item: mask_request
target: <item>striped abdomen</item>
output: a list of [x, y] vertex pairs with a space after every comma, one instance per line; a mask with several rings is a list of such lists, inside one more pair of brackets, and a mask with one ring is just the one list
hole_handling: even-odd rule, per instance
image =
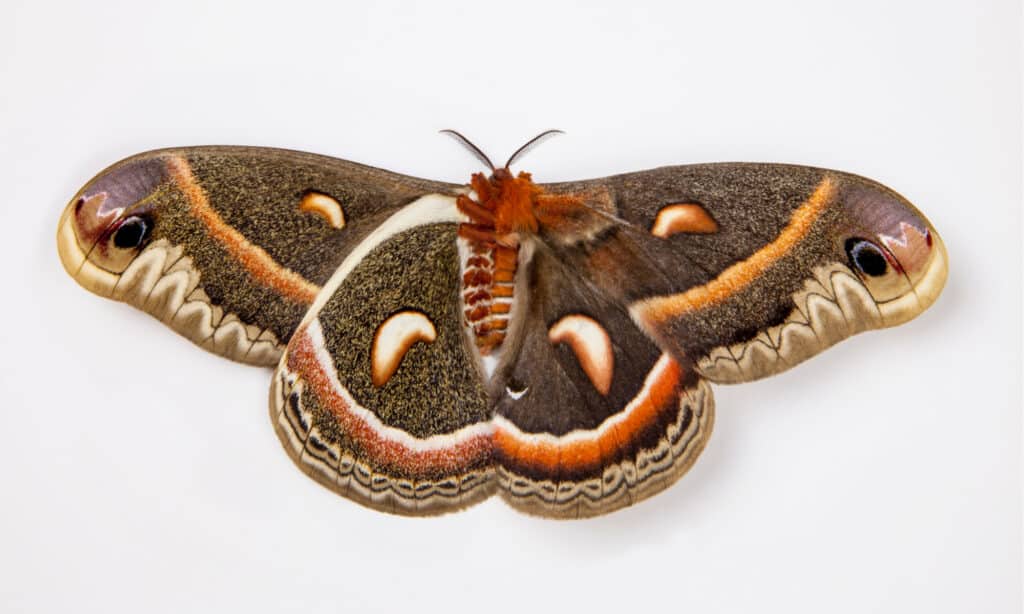
[[482, 355], [488, 355], [502, 343], [505, 337], [514, 291], [514, 281], [517, 264], [518, 249], [490, 243], [467, 241], [467, 248], [463, 253], [462, 272], [462, 293], [465, 322], [472, 329], [477, 346]]

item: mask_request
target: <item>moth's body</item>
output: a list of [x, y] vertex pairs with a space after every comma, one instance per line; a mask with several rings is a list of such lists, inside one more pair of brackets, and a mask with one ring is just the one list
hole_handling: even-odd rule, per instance
[[945, 251], [934, 229], [908, 202], [881, 185], [853, 175], [805, 167], [763, 164], [717, 164], [671, 167], [576, 183], [542, 185], [503, 166], [460, 186], [411, 178], [330, 158], [270, 149], [216, 147], [154, 151], [118, 163], [87, 184], [66, 209], [57, 234], [63, 263], [78, 282], [92, 291], [140, 306], [206, 349], [248, 363], [277, 366], [271, 389], [271, 414], [286, 451], [314, 479], [364, 504], [396, 513], [434, 514], [464, 507], [497, 491], [520, 510], [551, 516], [583, 516], [608, 512], [651, 495], [669, 484], [692, 464], [710, 433], [714, 408], [708, 382], [740, 382], [777, 373], [856, 332], [898, 324], [919, 314], [937, 297], [946, 275]]
[[478, 350], [488, 355], [503, 343], [515, 295], [515, 276], [519, 268], [521, 243], [534, 240], [542, 227], [553, 227], [565, 219], [570, 210], [585, 207], [582, 198], [575, 195], [555, 195], [547, 193], [533, 182], [531, 174], [522, 172], [515, 176], [506, 168], [498, 168], [488, 178], [481, 173], [473, 174], [470, 184], [472, 195], [460, 194], [456, 201], [457, 208], [471, 221], [459, 224], [459, 237], [465, 241], [464, 282], [467, 323], [472, 326]]

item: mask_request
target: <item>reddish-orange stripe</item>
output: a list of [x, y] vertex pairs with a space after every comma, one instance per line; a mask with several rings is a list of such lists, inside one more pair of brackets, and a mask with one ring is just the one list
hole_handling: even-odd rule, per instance
[[487, 301], [491, 299], [491, 295], [485, 290], [480, 290], [476, 291], [464, 292], [463, 298], [465, 303], [470, 306], [482, 301]]
[[599, 468], [611, 461], [610, 455], [641, 435], [644, 429], [656, 423], [660, 415], [673, 408], [678, 409], [679, 397], [682, 392], [682, 368], [673, 360], [668, 358], [668, 363], [649, 388], [641, 391], [636, 399], [637, 403], [625, 420], [612, 425], [598, 436], [564, 442], [556, 442], [522, 439], [515, 433], [496, 428], [494, 438], [495, 447], [504, 457], [545, 472], [556, 473], [560, 467], [572, 470], [590, 470]]
[[500, 331], [495, 331], [485, 334], [478, 334], [476, 338], [476, 344], [483, 354], [488, 354], [496, 347], [502, 343], [505, 337], [504, 333]]
[[478, 333], [485, 333], [493, 331], [502, 330], [506, 329], [508, 323], [507, 319], [492, 319], [477, 326], [476, 329]]
[[776, 239], [746, 259], [729, 267], [707, 284], [691, 288], [684, 292], [672, 295], [656, 297], [641, 301], [634, 307], [640, 316], [657, 324], [704, 307], [717, 305], [747, 286], [787, 253], [806, 236], [814, 223], [832, 200], [836, 189], [835, 183], [831, 177], [825, 176], [808, 199], [794, 211], [787, 225]]
[[463, 278], [463, 283], [464, 287], [488, 286], [492, 280], [490, 273], [481, 269], [472, 269], [464, 273]]
[[515, 271], [517, 267], [517, 263], [518, 253], [516, 249], [505, 247], [500, 245], [495, 248], [494, 253], [495, 268], [499, 270], [508, 270]]
[[397, 470], [410, 477], [426, 477], [435, 478], [439, 472], [448, 475], [459, 473], [478, 465], [489, 458], [492, 450], [492, 439], [490, 435], [478, 435], [455, 443], [442, 449], [416, 450], [383, 436], [336, 391], [328, 375], [317, 358], [315, 348], [307, 330], [303, 327], [295, 335], [288, 348], [288, 368], [300, 375], [305, 383], [314, 393], [320, 405], [330, 411], [346, 436], [350, 437], [367, 456], [375, 468]]
[[187, 161], [183, 157], [175, 156], [168, 159], [168, 170], [177, 187], [187, 197], [192, 215], [203, 223], [211, 237], [222, 245], [248, 272], [258, 282], [294, 302], [302, 304], [312, 304], [320, 288], [297, 273], [279, 264], [264, 250], [248, 241], [241, 233], [226, 223], [210, 204], [205, 192], [196, 180]]

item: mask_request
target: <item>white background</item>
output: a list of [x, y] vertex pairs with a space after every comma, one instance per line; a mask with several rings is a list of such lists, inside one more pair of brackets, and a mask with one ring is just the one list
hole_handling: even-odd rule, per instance
[[[333, 612], [1020, 612], [1021, 127], [1019, 2], [1005, 1], [710, 2], [446, 3], [306, 3], [84, 2], [79, 5], [5, 0], [0, 11], [0, 222], [5, 283], [0, 304], [0, 430], [0, 612], [328, 611]], [[552, 522], [517, 515], [496, 499], [456, 515], [422, 521], [371, 513], [304, 478], [281, 450], [265, 413], [269, 373], [205, 354], [142, 313], [82, 291], [60, 268], [53, 240], [59, 211], [82, 183], [110, 162], [146, 148], [209, 143], [269, 145], [316, 151], [430, 178], [465, 182], [477, 163], [436, 130], [459, 128], [499, 159], [540, 130], [557, 127], [569, 133], [532, 152], [523, 165], [542, 181], [590, 177], [669, 164], [722, 160], [781, 161], [845, 169], [879, 179], [917, 203], [944, 236], [951, 258], [949, 284], [935, 307], [907, 326], [854, 338], [795, 370], [764, 382], [716, 389], [719, 416], [709, 447], [690, 474], [665, 493], [634, 508], [588, 522]]]

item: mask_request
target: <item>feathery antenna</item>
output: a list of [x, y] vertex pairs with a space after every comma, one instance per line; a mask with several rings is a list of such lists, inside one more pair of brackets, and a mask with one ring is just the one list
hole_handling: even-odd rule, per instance
[[487, 156], [479, 148], [460, 133], [451, 129], [445, 129], [440, 131], [440, 133], [447, 134], [454, 138], [464, 146], [480, 160], [487, 168], [493, 172], [495, 170], [495, 166]]
[[542, 132], [530, 140], [513, 153], [505, 164], [505, 168], [507, 168], [519, 157], [523, 155], [543, 141], [552, 136], [565, 133], [563, 130], [553, 129]]

